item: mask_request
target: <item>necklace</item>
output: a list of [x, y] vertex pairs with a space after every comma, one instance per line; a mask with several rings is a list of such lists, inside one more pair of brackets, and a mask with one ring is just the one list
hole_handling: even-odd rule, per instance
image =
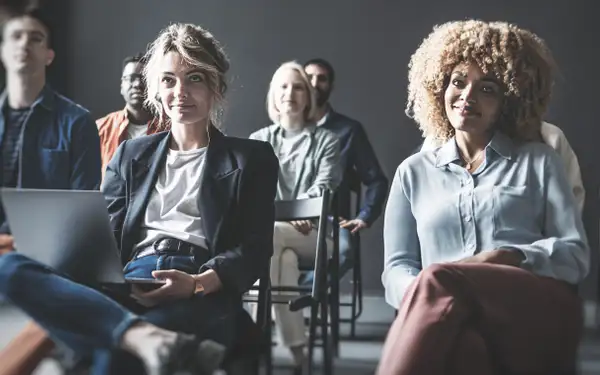
[[468, 160], [461, 152], [461, 155], [465, 163], [465, 168], [470, 172], [473, 167], [473, 163], [479, 160], [479, 158], [483, 155], [483, 151], [479, 151], [481, 152], [474, 158], [470, 160]]

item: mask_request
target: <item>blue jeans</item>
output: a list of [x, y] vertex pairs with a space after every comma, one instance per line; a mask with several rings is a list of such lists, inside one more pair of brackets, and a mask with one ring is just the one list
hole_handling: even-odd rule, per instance
[[[47, 331], [52, 338], [75, 351], [78, 355], [94, 358], [94, 374], [125, 374], [139, 373], [142, 369], [138, 361], [119, 349], [122, 336], [136, 322], [145, 321], [169, 330], [194, 334], [203, 339], [210, 338], [230, 348], [234, 338], [235, 313], [238, 307], [231, 298], [220, 293], [175, 301], [148, 308], [142, 307], [129, 297], [128, 290], [106, 289], [102, 291], [77, 283], [57, 274], [49, 268], [18, 253], [10, 253], [0, 256], [0, 295], [22, 310]], [[190, 257], [174, 256], [149, 256], [128, 263], [124, 271], [127, 276], [148, 277], [153, 269], [179, 269], [185, 272], [197, 272], [198, 268]], [[118, 360], [113, 360], [116, 353]]]
[[[339, 276], [340, 280], [350, 269], [352, 269], [354, 264], [353, 241], [351, 232], [347, 229], [339, 228]], [[314, 271], [308, 271], [302, 273], [300, 277], [299, 284], [301, 286], [312, 286], [314, 278]]]

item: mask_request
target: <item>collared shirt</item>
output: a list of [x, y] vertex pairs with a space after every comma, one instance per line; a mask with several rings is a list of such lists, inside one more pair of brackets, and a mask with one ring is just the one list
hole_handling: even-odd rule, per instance
[[[128, 118], [127, 109], [122, 110], [110, 113], [96, 121], [101, 142], [102, 170], [103, 175], [106, 167], [119, 145], [129, 137], [129, 133], [127, 129], [130, 123]], [[169, 129], [161, 129], [159, 125], [158, 119], [153, 119], [148, 123], [146, 134], [153, 134], [160, 131]]]
[[[16, 187], [22, 188], [87, 190], [98, 189], [101, 177], [100, 145], [97, 129], [88, 110], [59, 94], [46, 85], [32, 106], [28, 116], [23, 123], [17, 163], [17, 176]], [[5, 221], [4, 213], [0, 206], [0, 232], [8, 233], [9, 229]], [[4, 138], [7, 126], [4, 116], [0, 116], [0, 139]], [[8, 103], [6, 90], [0, 97], [0, 108], [5, 109]]]
[[[556, 125], [546, 122], [542, 122], [540, 130], [543, 141], [557, 152], [560, 156], [566, 168], [567, 176], [572, 188], [580, 213], [584, 212], [583, 211], [585, 200], [585, 191], [582, 180], [580, 168], [577, 157], [575, 153], [562, 130]], [[437, 143], [429, 137], [424, 140], [421, 150], [431, 150], [437, 148]]]
[[[312, 125], [305, 127], [302, 131], [305, 135], [299, 149], [295, 154], [293, 164], [297, 170], [294, 174], [295, 180], [293, 184], [293, 193], [282, 196], [282, 186], [278, 186], [278, 199], [299, 199], [318, 196], [322, 195], [325, 190], [335, 191], [341, 180], [341, 172], [339, 143], [335, 134], [323, 128]], [[282, 176], [281, 168], [286, 168], [290, 163], [281, 163], [286, 161], [287, 152], [282, 152], [285, 145], [283, 132], [285, 131], [280, 125], [274, 124], [256, 131], [250, 135], [250, 139], [260, 140], [270, 143], [279, 159], [280, 163], [280, 171], [279, 178], [281, 183], [286, 173]]]
[[393, 307], [398, 307], [406, 289], [420, 271], [432, 264], [457, 261], [483, 251], [490, 251], [501, 248], [523, 252], [525, 259], [521, 266], [538, 275], [555, 278], [573, 284], [579, 283], [589, 272], [589, 247], [573, 193], [558, 155], [547, 145], [537, 142], [518, 144], [498, 132], [485, 148], [484, 161], [472, 175], [460, 165], [460, 158], [454, 137], [439, 149], [420, 152], [409, 157], [399, 166], [394, 178], [385, 213], [384, 232], [385, 264], [382, 278], [386, 291], [386, 299]]
[[332, 109], [329, 109], [322, 118], [318, 121], [317, 120], [316, 126], [320, 126], [326, 123], [330, 116], [331, 110]]

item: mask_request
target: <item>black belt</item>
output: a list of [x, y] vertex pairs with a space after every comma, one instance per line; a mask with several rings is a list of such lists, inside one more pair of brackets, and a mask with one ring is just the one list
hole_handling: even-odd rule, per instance
[[184, 241], [178, 239], [170, 238], [162, 238], [155, 241], [152, 246], [156, 253], [160, 255], [187, 255], [191, 256], [198, 255], [205, 255], [209, 254], [209, 250], [203, 247]]

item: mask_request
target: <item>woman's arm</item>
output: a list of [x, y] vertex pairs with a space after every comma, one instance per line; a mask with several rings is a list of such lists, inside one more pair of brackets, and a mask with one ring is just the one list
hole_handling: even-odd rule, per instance
[[382, 281], [385, 288], [386, 301], [394, 308], [398, 308], [406, 290], [421, 270], [421, 256], [420, 245], [417, 233], [416, 221], [411, 210], [411, 204], [406, 194], [404, 183], [402, 179], [402, 171], [403, 165], [399, 166], [392, 183], [384, 217], [384, 271], [382, 277]]
[[238, 215], [241, 215], [240, 228], [235, 228], [242, 233], [239, 246], [228, 250], [211, 259], [201, 267], [200, 274], [212, 269], [218, 277], [224, 288], [238, 294], [245, 293], [265, 272], [273, 252], [273, 237], [275, 209], [274, 204], [277, 185], [279, 163], [271, 146], [267, 143], [261, 142], [254, 152], [243, 173], [239, 197]]
[[122, 228], [127, 211], [126, 192], [126, 182], [121, 173], [121, 168], [122, 158], [127, 142], [125, 140], [117, 149], [114, 155], [108, 164], [105, 173], [101, 187], [102, 194], [104, 195], [107, 205], [111, 227], [119, 245], [121, 236]]
[[501, 246], [511, 250], [519, 250], [525, 258], [520, 267], [529, 269], [538, 275], [552, 277], [577, 285], [589, 272], [590, 254], [589, 248], [579, 209], [574, 198], [572, 188], [566, 176], [565, 170], [559, 157], [556, 153], [548, 153], [546, 157], [542, 181], [545, 201], [543, 231], [545, 238], [530, 244]]
[[322, 152], [315, 156], [318, 161], [318, 168], [313, 182], [309, 189], [304, 193], [299, 195], [298, 199], [321, 196], [325, 190], [335, 191], [340, 183], [342, 178], [342, 168], [340, 160], [340, 146], [337, 137], [332, 133], [328, 133], [322, 148]]

